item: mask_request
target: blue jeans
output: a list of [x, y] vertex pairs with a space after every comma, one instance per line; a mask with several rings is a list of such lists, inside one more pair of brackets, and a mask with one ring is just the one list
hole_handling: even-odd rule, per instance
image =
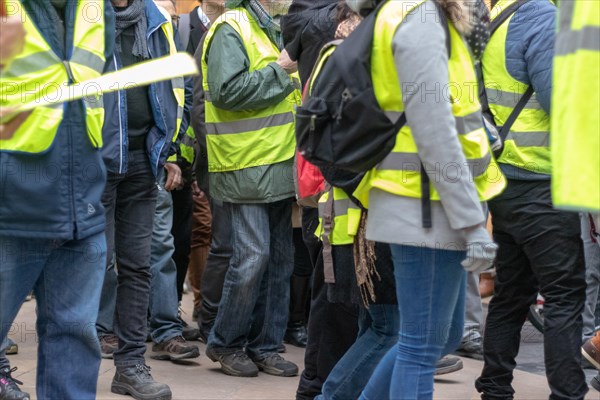
[[208, 346], [218, 354], [228, 354], [245, 348], [248, 355], [254, 359], [260, 359], [276, 351], [283, 338], [287, 323], [289, 300], [289, 283], [293, 268], [293, 252], [291, 214], [291, 201], [286, 200], [267, 204], [244, 204], [224, 203], [231, 218], [233, 254], [229, 268], [226, 273], [222, 296], [215, 324], [209, 337]]
[[432, 399], [433, 392], [435, 364], [441, 357], [454, 351], [460, 343], [462, 337], [465, 311], [465, 298], [466, 274], [460, 263], [466, 256], [465, 251], [455, 251], [400, 245], [391, 245], [400, 318], [400, 327], [398, 345], [391, 348], [379, 364], [362, 394], [360, 399], [377, 400], [388, 399], [417, 400]]
[[96, 326], [101, 335], [103, 329], [110, 331], [112, 327], [119, 340], [119, 348], [114, 354], [114, 362], [117, 367], [126, 367], [145, 363], [144, 356], [146, 350], [147, 316], [149, 305], [151, 275], [150, 270], [150, 263], [153, 223], [157, 195], [156, 180], [153, 174], [148, 157], [144, 150], [134, 150], [128, 152], [128, 171], [124, 174], [109, 174], [102, 201], [106, 211], [106, 235], [108, 254], [115, 254], [117, 272], [115, 280], [114, 266], [107, 262], [106, 273], [107, 281], [103, 288], [100, 315], [107, 316], [114, 312], [114, 322], [103, 320]]
[[0, 369], [2, 369], [10, 366], [9, 360], [7, 359], [5, 351], [8, 346], [8, 338], [6, 338], [1, 342], [0, 347]]
[[379, 362], [398, 339], [399, 321], [398, 310], [396, 304], [371, 304], [369, 309], [361, 308], [359, 316], [359, 332], [357, 340], [335, 366], [329, 375], [322, 388], [322, 394], [316, 397], [315, 400], [345, 400], [358, 398], [366, 385]]
[[[37, 304], [37, 316], [38, 352], [36, 389], [38, 399], [95, 399], [100, 360], [100, 348], [94, 329], [105, 267], [106, 245], [104, 233], [99, 233], [84, 239], [67, 241], [47, 239], [20, 239], [0, 235], [0, 341], [4, 340], [26, 296], [33, 288]], [[21, 332], [21, 342], [31, 336], [27, 329]]]
[[177, 272], [176, 265], [172, 257], [174, 250], [174, 239], [171, 231], [173, 216], [173, 204], [171, 193], [164, 189], [165, 174], [162, 174], [158, 190], [152, 239], [150, 269], [151, 275], [151, 284], [149, 308], [150, 314], [150, 327], [152, 339], [157, 344], [182, 334], [182, 325], [178, 318]]

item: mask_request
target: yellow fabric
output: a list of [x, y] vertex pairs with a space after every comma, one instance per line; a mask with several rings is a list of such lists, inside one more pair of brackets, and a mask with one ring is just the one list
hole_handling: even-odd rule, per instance
[[[504, 144], [504, 149], [497, 162], [508, 164], [537, 173], [546, 174], [551, 174], [551, 166], [549, 145], [550, 119], [533, 94], [531, 99], [513, 124]], [[518, 102], [529, 86], [518, 81], [511, 76], [506, 67], [506, 40], [510, 22], [514, 16], [513, 13], [497, 30], [490, 39], [483, 56], [482, 61], [484, 83], [487, 90], [490, 109], [498, 126], [503, 126]], [[511, 5], [516, 0], [501, 0], [494, 7], [491, 17], [492, 21], [505, 9]]]
[[[505, 180], [492, 156], [481, 117], [481, 108], [477, 97], [468, 95], [477, 92], [473, 85], [477, 81], [470, 53], [462, 38], [450, 22], [449, 29], [451, 36], [451, 57], [449, 61], [449, 87], [445, 95], [449, 97], [452, 104], [452, 111], [457, 121], [466, 121], [463, 127], [464, 131], [458, 135], [466, 158], [468, 162], [478, 163], [480, 172], [474, 174], [474, 182], [481, 200], [487, 200], [501, 192], [505, 185]], [[404, 109], [400, 87], [402, 83], [398, 79], [392, 51], [392, 43], [394, 35], [405, 16], [424, 1], [416, 2], [400, 0], [389, 2], [381, 8], [375, 27], [371, 66], [374, 87], [377, 100], [384, 111], [399, 115]], [[374, 187], [396, 195], [417, 198], [421, 198], [421, 174], [417, 148], [409, 126], [405, 125], [398, 134], [394, 150], [375, 168], [368, 172], [354, 194], [364, 206], [368, 207], [368, 192]], [[430, 184], [431, 199], [436, 201], [440, 198], [434, 186]], [[417, 162], [397, 162], [405, 157]], [[469, 173], [467, 166], [461, 166], [461, 173]]]
[[565, 1], [560, 3], [559, 25], [554, 65], [554, 75], [552, 105], [551, 135], [553, 168], [552, 193], [555, 206], [565, 209], [591, 211], [597, 213], [600, 209], [600, 49], [587, 45], [587, 39], [595, 37], [595, 45], [600, 34], [600, 1]]
[[[349, 212], [352, 206], [352, 202], [343, 190], [335, 187], [332, 188], [333, 196], [333, 213], [334, 217], [329, 237], [329, 241], [332, 246], [339, 245], [353, 244], [354, 238], [350, 233], [350, 224]], [[319, 224], [314, 234], [321, 239], [325, 235], [325, 231], [323, 221], [323, 212], [326, 204], [329, 200], [330, 196], [330, 191], [325, 191], [319, 199]], [[353, 211], [352, 219], [356, 218], [356, 212]], [[360, 222], [360, 209], [358, 209], [358, 218]]]
[[195, 136], [193, 128], [190, 126], [186, 132], [185, 136], [182, 139], [180, 145], [180, 151], [182, 158], [191, 164], [194, 162], [195, 155], [194, 146]]
[[[100, 76], [105, 63], [104, 0], [90, 0], [78, 3], [73, 40], [73, 54], [70, 60], [64, 61], [57, 56], [43, 37], [20, 2], [14, 2], [8, 11], [13, 15], [19, 16], [27, 33], [23, 51], [11, 61], [2, 72], [0, 83], [0, 107], [5, 109], [42, 98], [58, 89], [68, 90], [67, 86]], [[0, 141], [0, 150], [5, 151], [29, 153], [42, 153], [48, 150], [53, 142], [63, 117], [63, 104], [53, 106], [43, 106], [36, 108], [17, 130], [12, 138]], [[101, 96], [89, 97], [84, 100], [86, 107], [86, 127], [89, 139], [94, 147], [102, 147], [102, 136], [101, 131], [104, 119], [104, 110]]]
[[[204, 43], [202, 62], [203, 87], [207, 95], [205, 103], [205, 119], [208, 131], [207, 140], [207, 148], [209, 164], [209, 172], [220, 172], [240, 170], [251, 167], [274, 164], [291, 159], [295, 152], [295, 125], [293, 120], [296, 106], [300, 104], [300, 92], [296, 89], [285, 100], [274, 106], [258, 110], [230, 111], [221, 109], [213, 105], [210, 95], [206, 57], [213, 35], [222, 24], [227, 24], [236, 30], [242, 39], [250, 61], [249, 72], [264, 68], [277, 60], [280, 52], [257, 23], [244, 8], [235, 8], [222, 15], [210, 28]], [[236, 123], [246, 123], [254, 128], [247, 127], [236, 131], [229, 128]], [[274, 121], [287, 117], [287, 123], [279, 123]], [[299, 79], [297, 74], [292, 74], [291, 79]], [[219, 132], [211, 134], [211, 129]]]

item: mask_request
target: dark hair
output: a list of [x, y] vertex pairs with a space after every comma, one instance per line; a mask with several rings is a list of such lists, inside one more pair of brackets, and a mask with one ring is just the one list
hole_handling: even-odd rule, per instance
[[348, 19], [354, 15], [355, 15], [354, 11], [347, 5], [345, 0], [338, 0], [337, 7], [337, 22], [339, 23]]

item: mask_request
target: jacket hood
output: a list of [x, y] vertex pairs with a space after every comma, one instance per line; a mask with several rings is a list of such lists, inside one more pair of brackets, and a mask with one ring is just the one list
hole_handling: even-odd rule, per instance
[[[448, 17], [453, 23], [457, 30], [464, 35], [468, 35], [471, 31], [476, 20], [476, 3], [471, 0], [433, 0], [442, 7]], [[366, 14], [376, 6], [386, 0], [346, 0], [347, 5], [355, 12], [364, 16]]]

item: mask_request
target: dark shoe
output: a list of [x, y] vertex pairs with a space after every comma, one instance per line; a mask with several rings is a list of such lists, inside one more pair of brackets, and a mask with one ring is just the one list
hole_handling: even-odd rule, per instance
[[18, 385], [24, 384], [11, 376], [12, 372], [16, 371], [18, 369], [15, 367], [11, 369], [8, 367], [0, 369], [0, 400], [29, 400], [30, 398], [29, 394], [25, 392], [21, 391]]
[[253, 360], [256, 365], [262, 371], [268, 374], [277, 376], [288, 377], [296, 376], [298, 373], [298, 366], [291, 362], [286, 360], [277, 353], [273, 353], [259, 360]]
[[461, 359], [457, 357], [445, 356], [440, 359], [436, 364], [434, 375], [441, 375], [446, 374], [457, 371], [463, 369], [463, 363]]
[[184, 327], [182, 330], [182, 334], [183, 338], [187, 341], [194, 341], [199, 339], [201, 334], [199, 329], [188, 326], [189, 327]]
[[206, 353], [207, 357], [214, 362], [219, 362], [221, 365], [221, 369], [225, 374], [238, 377], [257, 377], [259, 370], [256, 364], [248, 357], [244, 351], [240, 350], [233, 353], [225, 354], [216, 354], [213, 349], [207, 346]]
[[118, 339], [116, 335], [112, 334], [104, 335], [99, 337], [102, 358], [109, 359], [113, 359], [113, 354], [118, 348]]
[[600, 371], [599, 374], [591, 380], [591, 386], [598, 391], [600, 391]]
[[305, 348], [307, 344], [307, 332], [306, 325], [301, 322], [300, 323], [296, 323], [291, 326], [288, 326], [284, 336], [284, 341], [296, 347]]
[[7, 341], [8, 341], [8, 345], [6, 349], [5, 350], [5, 354], [10, 355], [18, 354], [18, 346], [12, 339], [8, 338]]
[[282, 343], [280, 343], [277, 348], [277, 352], [280, 353], [286, 353], [287, 349], [285, 345]]
[[202, 329], [199, 329], [199, 335], [197, 339], [199, 341], [206, 344], [208, 343], [208, 338], [210, 334], [210, 331], [206, 331]]
[[582, 354], [594, 367], [600, 370], [600, 331], [595, 336], [585, 342], [581, 348]]
[[454, 353], [459, 356], [470, 358], [482, 361], [483, 359], [483, 348], [481, 338], [478, 338], [473, 340], [465, 342], [462, 342], [458, 348]]
[[200, 354], [198, 346], [188, 344], [182, 336], [177, 336], [158, 344], [153, 344], [152, 350], [155, 354], [151, 355], [151, 358], [159, 360], [179, 360], [195, 358], [199, 357]]
[[135, 400], [171, 400], [172, 394], [168, 385], [156, 382], [152, 377], [150, 373], [150, 367], [139, 364], [135, 366], [122, 368], [118, 367], [112, 382], [111, 391], [113, 393], [132, 396]]

